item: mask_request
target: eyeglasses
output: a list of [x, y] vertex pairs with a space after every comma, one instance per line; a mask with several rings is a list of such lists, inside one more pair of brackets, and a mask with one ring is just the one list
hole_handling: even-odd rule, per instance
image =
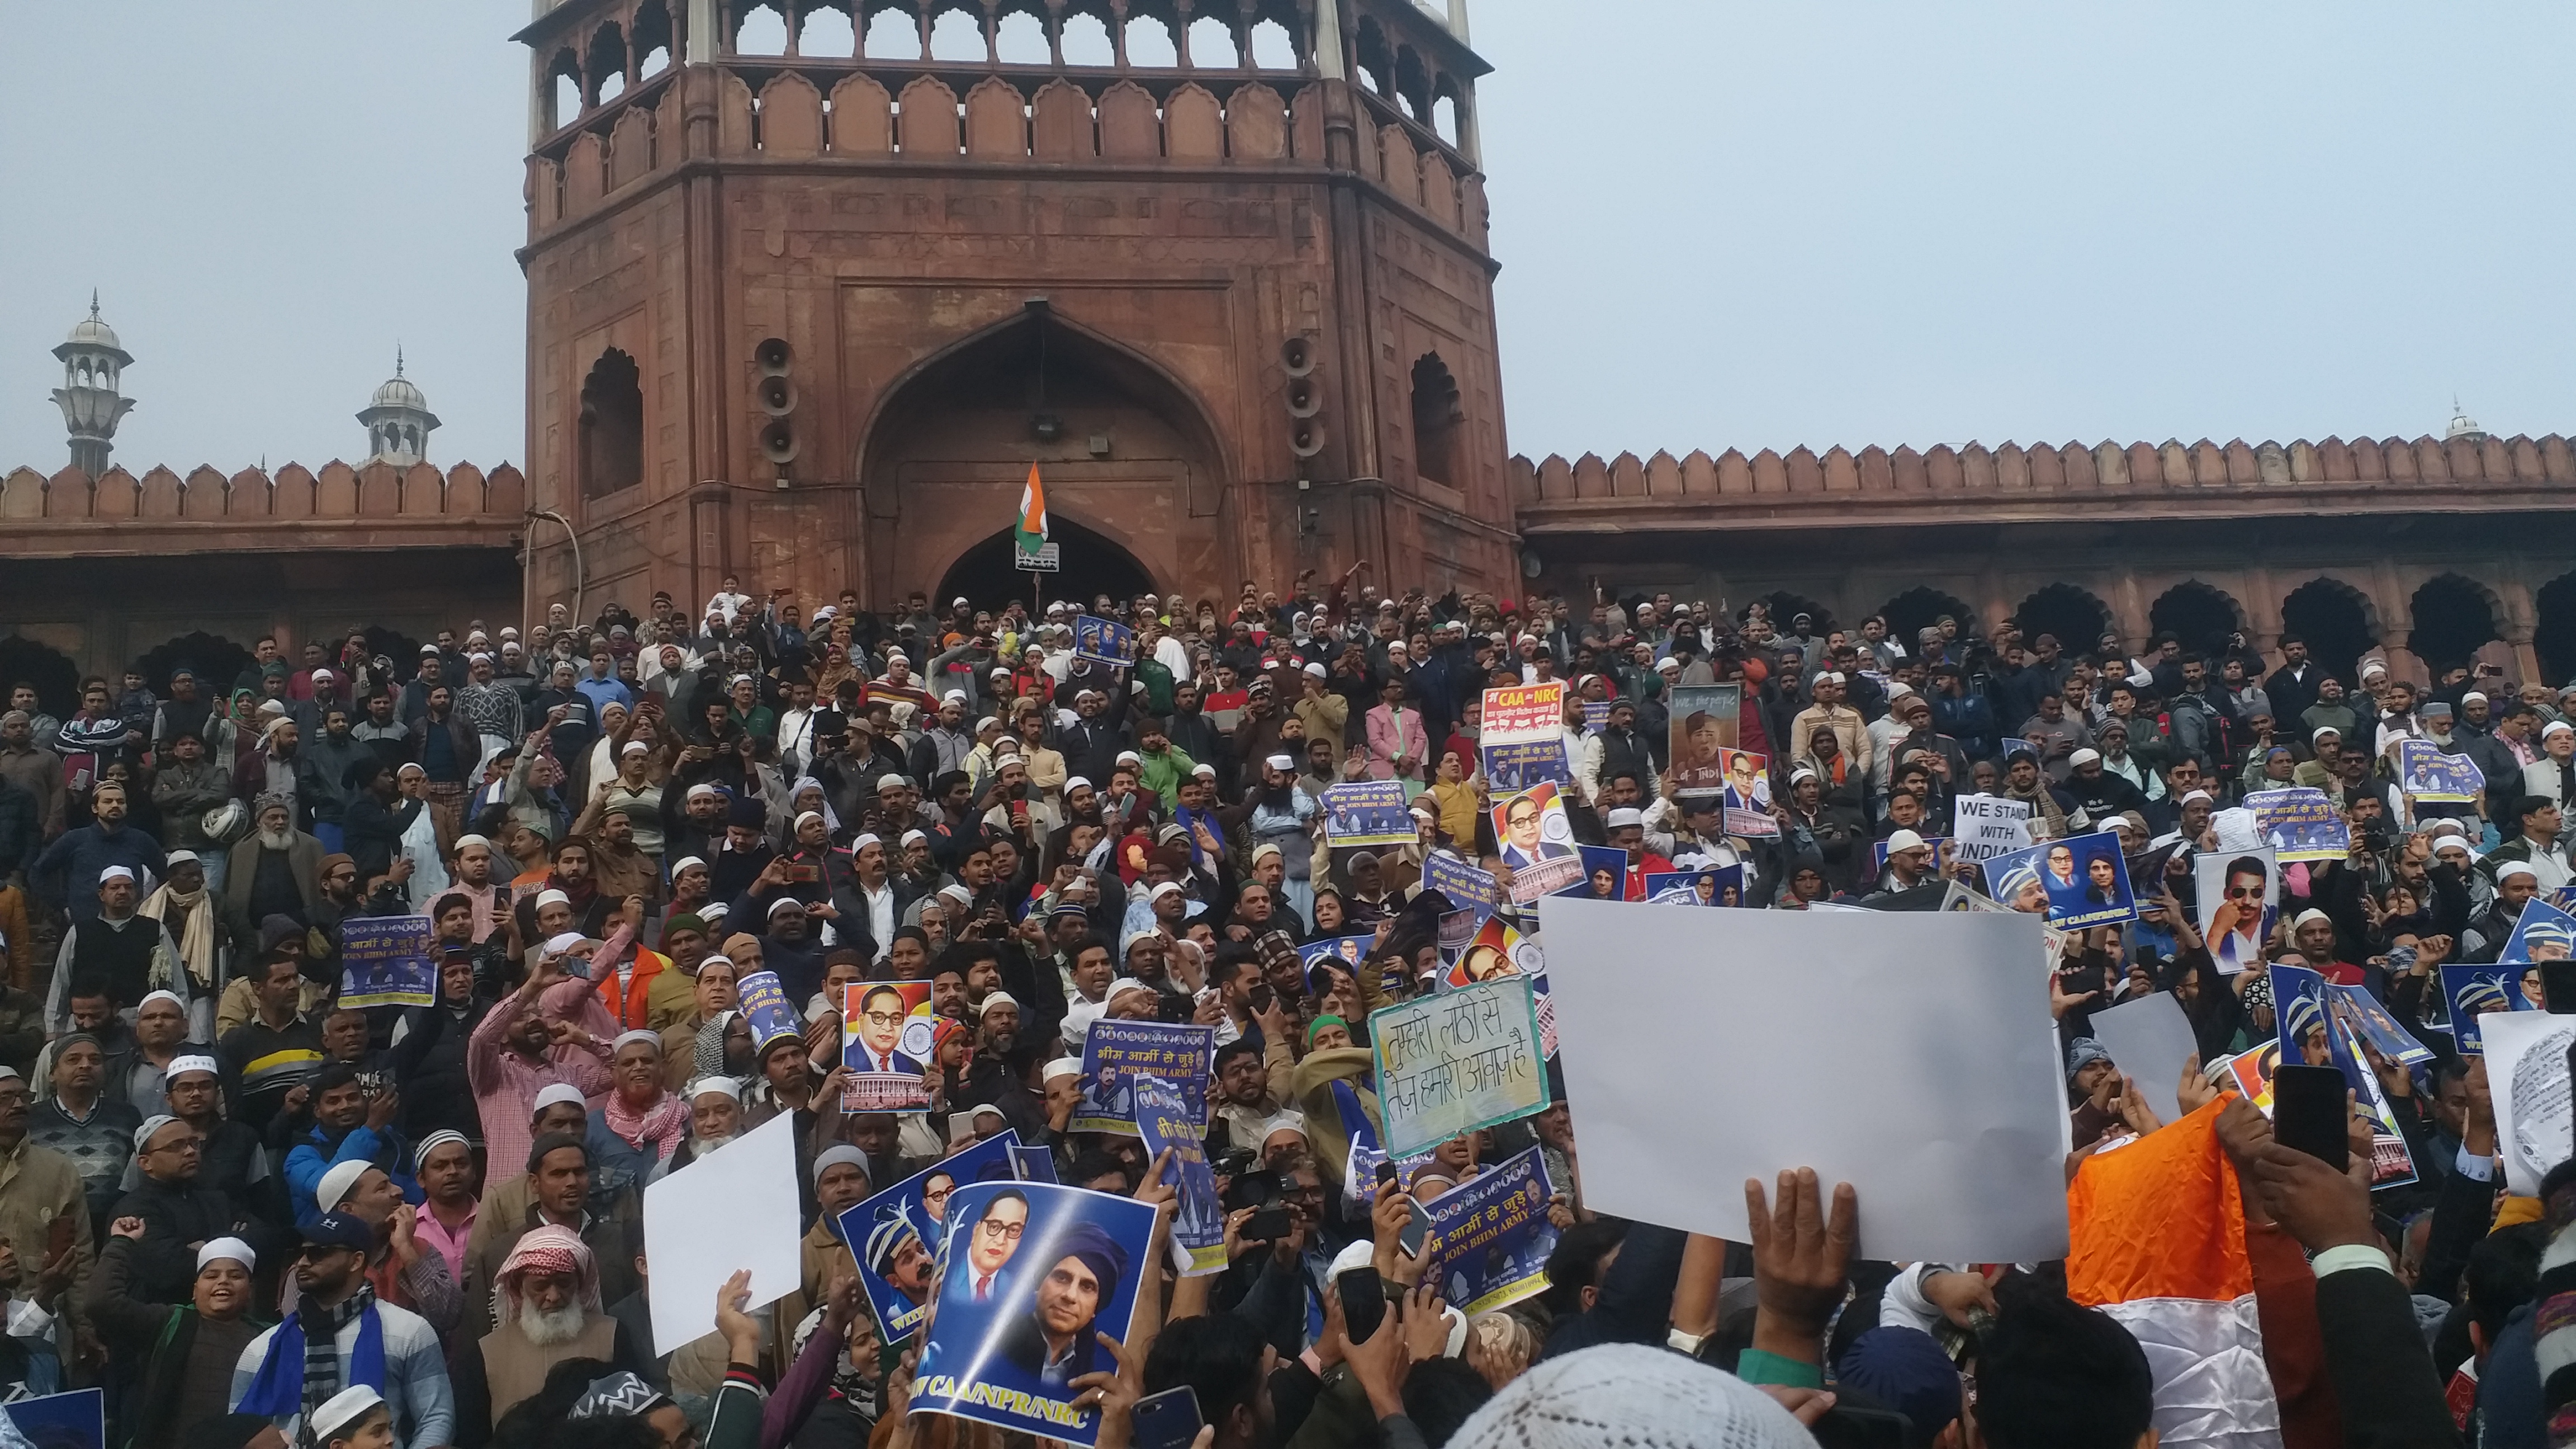
[[900, 1024], [907, 1013], [879, 1011], [869, 1011], [862, 1014], [869, 1024], [879, 1026], [892, 1026]]
[[995, 1242], [1008, 1241], [1015, 1242], [1021, 1239], [1025, 1230], [1025, 1222], [1005, 1222], [988, 1218], [978, 1222], [977, 1231], [981, 1237]]

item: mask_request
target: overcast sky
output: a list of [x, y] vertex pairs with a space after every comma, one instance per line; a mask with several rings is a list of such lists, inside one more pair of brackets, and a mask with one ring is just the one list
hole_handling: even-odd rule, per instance
[[[2576, 44], [2576, 8], [2533, 3], [2478, 6], [1735, 3], [1731, 0], [1481, 0], [1474, 40], [1499, 71], [1481, 87], [1513, 447], [1519, 452], [2213, 438], [2438, 433], [2455, 392], [2491, 430], [2542, 433], [2570, 425], [2569, 141], [2559, 71]], [[525, 0], [266, 0], [248, 9], [175, 0], [18, 6], [0, 124], [0, 466], [64, 461], [52, 348], [97, 290], [136, 363], [116, 456], [128, 466], [316, 462], [364, 450], [353, 415], [390, 371], [397, 341], [445, 425], [431, 441], [437, 461], [523, 459], [522, 169], [526, 60], [505, 38], [529, 13]]]

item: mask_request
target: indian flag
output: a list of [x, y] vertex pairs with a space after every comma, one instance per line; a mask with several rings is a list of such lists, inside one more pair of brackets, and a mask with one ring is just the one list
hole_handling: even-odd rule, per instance
[[1023, 556], [1035, 557], [1041, 554], [1048, 539], [1048, 523], [1044, 491], [1038, 465], [1033, 462], [1024, 486], [1016, 532], [1016, 547]]
[[2068, 1193], [2073, 1242], [2066, 1264], [2069, 1296], [2077, 1303], [2102, 1309], [2129, 1330], [2144, 1350], [2155, 1380], [2155, 1421], [2164, 1445], [2201, 1449], [2277, 1449], [2281, 1441], [2277, 1404], [2262, 1351], [2246, 1232], [2236, 1177], [2216, 1138], [2215, 1119], [2223, 1103], [2211, 1103], [2168, 1127], [2085, 1160]]

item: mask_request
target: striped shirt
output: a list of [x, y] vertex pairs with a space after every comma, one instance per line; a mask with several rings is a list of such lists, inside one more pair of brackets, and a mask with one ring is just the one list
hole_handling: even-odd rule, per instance
[[222, 1037], [217, 1049], [231, 1082], [236, 1118], [264, 1133], [290, 1090], [303, 1082], [324, 1063], [323, 1040], [319, 1027], [300, 1014], [283, 1029], [273, 1028], [257, 1017]]

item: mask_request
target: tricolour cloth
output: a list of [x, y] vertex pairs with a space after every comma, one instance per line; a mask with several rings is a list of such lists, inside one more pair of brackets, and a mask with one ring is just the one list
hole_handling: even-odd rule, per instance
[[2221, 1104], [2215, 1102], [2143, 1138], [2087, 1158], [2068, 1191], [2072, 1243], [2066, 1264], [2069, 1296], [2078, 1304], [2101, 1308], [2127, 1328], [2146, 1353], [2155, 1381], [2155, 1422], [2165, 1446], [2277, 1449], [2281, 1442], [2277, 1402], [2263, 1355], [2241, 1199], [2233, 1167], [2220, 1148], [2214, 1125]]

